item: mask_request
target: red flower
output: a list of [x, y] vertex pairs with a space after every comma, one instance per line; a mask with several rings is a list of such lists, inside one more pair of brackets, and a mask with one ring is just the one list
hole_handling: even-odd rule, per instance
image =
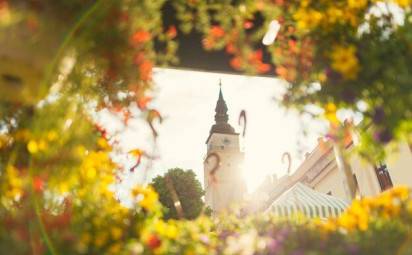
[[148, 246], [152, 249], [156, 249], [156, 248], [160, 247], [161, 243], [161, 241], [155, 234], [151, 234], [147, 240], [147, 242], [146, 240]]
[[121, 12], [120, 11], [119, 18], [120, 22], [122, 22], [127, 23], [129, 20], [129, 14], [125, 11]]
[[252, 61], [257, 61], [257, 62], [262, 60], [263, 54], [262, 50], [260, 49], [258, 50], [257, 50], [249, 55], [249, 59]]
[[243, 26], [245, 30], [246, 29], [250, 29], [254, 26], [253, 22], [249, 21], [245, 21]]
[[225, 35], [225, 31], [221, 28], [223, 27], [217, 26], [212, 26], [212, 28], [210, 30], [210, 35], [211, 35], [216, 38], [219, 38], [224, 36]]
[[41, 192], [44, 188], [44, 182], [41, 177], [36, 176], [36, 177], [33, 178], [33, 188], [35, 192]]
[[145, 43], [151, 39], [151, 34], [148, 32], [143, 30], [139, 30], [132, 35], [131, 39], [132, 43], [134, 46], [138, 46], [144, 43]]
[[171, 39], [175, 38], [177, 35], [177, 30], [175, 26], [173, 25], [174, 26], [170, 26], [166, 32], [167, 37]]

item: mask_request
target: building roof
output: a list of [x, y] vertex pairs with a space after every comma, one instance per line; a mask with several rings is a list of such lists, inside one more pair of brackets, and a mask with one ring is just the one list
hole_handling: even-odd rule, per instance
[[224, 99], [220, 83], [219, 95], [217, 103], [215, 109], [215, 123], [211, 128], [209, 136], [206, 142], [207, 144], [210, 138], [210, 137], [213, 133], [228, 134], [232, 134], [237, 135], [237, 134], [234, 129], [228, 122], [229, 117], [227, 113], [228, 109], [228, 108]]
[[278, 215], [287, 217], [300, 212], [308, 217], [315, 217], [326, 218], [332, 216], [337, 216], [343, 212], [349, 205], [342, 199], [329, 195], [318, 192], [303, 184], [298, 182], [276, 199], [269, 207], [267, 211], [270, 211]]

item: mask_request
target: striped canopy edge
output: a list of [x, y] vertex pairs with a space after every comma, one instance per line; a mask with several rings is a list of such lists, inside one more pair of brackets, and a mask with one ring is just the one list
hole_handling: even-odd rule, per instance
[[335, 217], [338, 216], [348, 207], [348, 203], [342, 199], [316, 191], [305, 185], [300, 182], [298, 182], [276, 199], [267, 210], [279, 216], [288, 217], [298, 214], [303, 214], [311, 219], [316, 217], [321, 218]]

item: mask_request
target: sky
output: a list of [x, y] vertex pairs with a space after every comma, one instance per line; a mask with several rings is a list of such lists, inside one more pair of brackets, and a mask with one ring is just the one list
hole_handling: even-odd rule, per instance
[[[126, 129], [122, 130], [117, 138], [124, 153], [136, 148], [140, 148], [155, 156], [154, 160], [144, 159], [142, 165], [132, 173], [127, 172], [124, 177], [125, 181], [122, 185], [131, 186], [144, 181], [149, 182], [151, 178], [164, 173], [171, 168], [177, 167], [185, 169], [192, 169], [197, 175], [199, 181], [203, 181], [203, 160], [206, 154], [206, 141], [211, 127], [214, 123], [214, 111], [218, 97], [219, 89], [219, 80], [221, 80], [223, 95], [228, 107], [229, 122], [240, 134], [243, 128], [238, 125], [238, 117], [241, 110], [245, 110], [247, 115], [247, 125], [245, 138], [241, 137], [242, 148], [245, 153], [244, 165], [239, 174], [243, 175], [249, 190], [253, 191], [267, 176], [275, 174], [279, 177], [287, 173], [287, 165], [282, 163], [281, 157], [284, 152], [289, 152], [292, 156], [292, 169], [296, 169], [303, 157], [304, 153], [309, 152], [316, 146], [317, 138], [327, 129], [324, 123], [299, 116], [296, 112], [283, 108], [277, 99], [281, 97], [286, 85], [276, 78], [258, 77], [172, 69], [162, 69], [156, 68], [154, 78], [155, 86], [154, 99], [150, 106], [159, 110], [164, 119], [161, 124], [154, 123], [159, 135], [154, 144], [151, 131], [142, 119], [137, 117], [133, 118]], [[122, 121], [106, 113], [101, 120], [109, 130], [118, 130]], [[132, 160], [130, 155], [117, 160], [124, 162]], [[303, 135], [303, 126], [308, 132], [307, 136]], [[139, 116], [137, 109], [134, 113]]]

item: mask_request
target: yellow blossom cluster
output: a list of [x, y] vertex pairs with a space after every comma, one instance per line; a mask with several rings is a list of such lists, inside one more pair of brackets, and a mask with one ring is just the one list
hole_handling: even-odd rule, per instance
[[325, 115], [324, 113], [326, 119], [333, 125], [338, 125], [339, 123], [339, 121], [336, 114], [337, 110], [337, 108], [335, 104], [333, 103], [329, 103], [324, 106], [325, 111]]
[[[2, 175], [3, 178], [5, 178], [2, 182], [2, 191], [1, 193], [5, 195], [3, 198], [9, 200], [14, 201], [18, 201], [21, 197], [23, 194], [25, 186], [27, 182], [27, 178], [23, 176], [19, 173], [19, 170], [12, 166], [8, 166], [5, 170], [5, 174]], [[8, 202], [3, 200], [2, 202], [8, 204], [6, 203]]]
[[353, 27], [357, 27], [362, 20], [358, 17], [363, 14], [368, 6], [368, 0], [329, 1], [324, 1], [322, 5], [317, 4], [317, 1], [305, 0], [301, 1], [296, 11], [294, 12], [293, 17], [296, 22], [296, 27], [301, 31], [309, 31], [318, 28], [330, 30], [330, 29], [334, 29], [333, 26], [338, 24], [343, 25], [347, 24]]
[[331, 65], [333, 69], [341, 74], [344, 78], [349, 80], [354, 79], [357, 77], [359, 70], [359, 62], [356, 55], [356, 47], [352, 45], [346, 46], [337, 45], [332, 48], [332, 52], [330, 54], [330, 58], [332, 62]]
[[410, 0], [396, 0], [392, 1], [394, 2], [402, 8], [404, 8], [411, 7], [412, 3], [412, 1]]
[[400, 216], [400, 212], [402, 211], [402, 206], [406, 206], [406, 211], [411, 214], [412, 212], [412, 202], [406, 203], [410, 197], [410, 192], [408, 188], [403, 186], [399, 186], [383, 193], [375, 198], [364, 198], [360, 200], [355, 200], [349, 208], [339, 217], [335, 219], [331, 219], [324, 224], [322, 224], [324, 228], [329, 231], [335, 231], [338, 229], [348, 231], [358, 230], [362, 231], [366, 231], [371, 221], [377, 219], [385, 219], [389, 220]]
[[132, 189], [132, 195], [136, 200], [140, 206], [148, 211], [154, 211], [159, 205], [158, 199], [158, 195], [154, 189], [150, 186], [144, 186], [146, 187], [140, 186], [136, 186], [136, 187]]
[[54, 130], [48, 131], [50, 132], [45, 133], [44, 138], [30, 139], [27, 144], [27, 149], [31, 154], [35, 154], [40, 152], [44, 152], [48, 147], [48, 144], [57, 140], [58, 135], [56, 131]]

